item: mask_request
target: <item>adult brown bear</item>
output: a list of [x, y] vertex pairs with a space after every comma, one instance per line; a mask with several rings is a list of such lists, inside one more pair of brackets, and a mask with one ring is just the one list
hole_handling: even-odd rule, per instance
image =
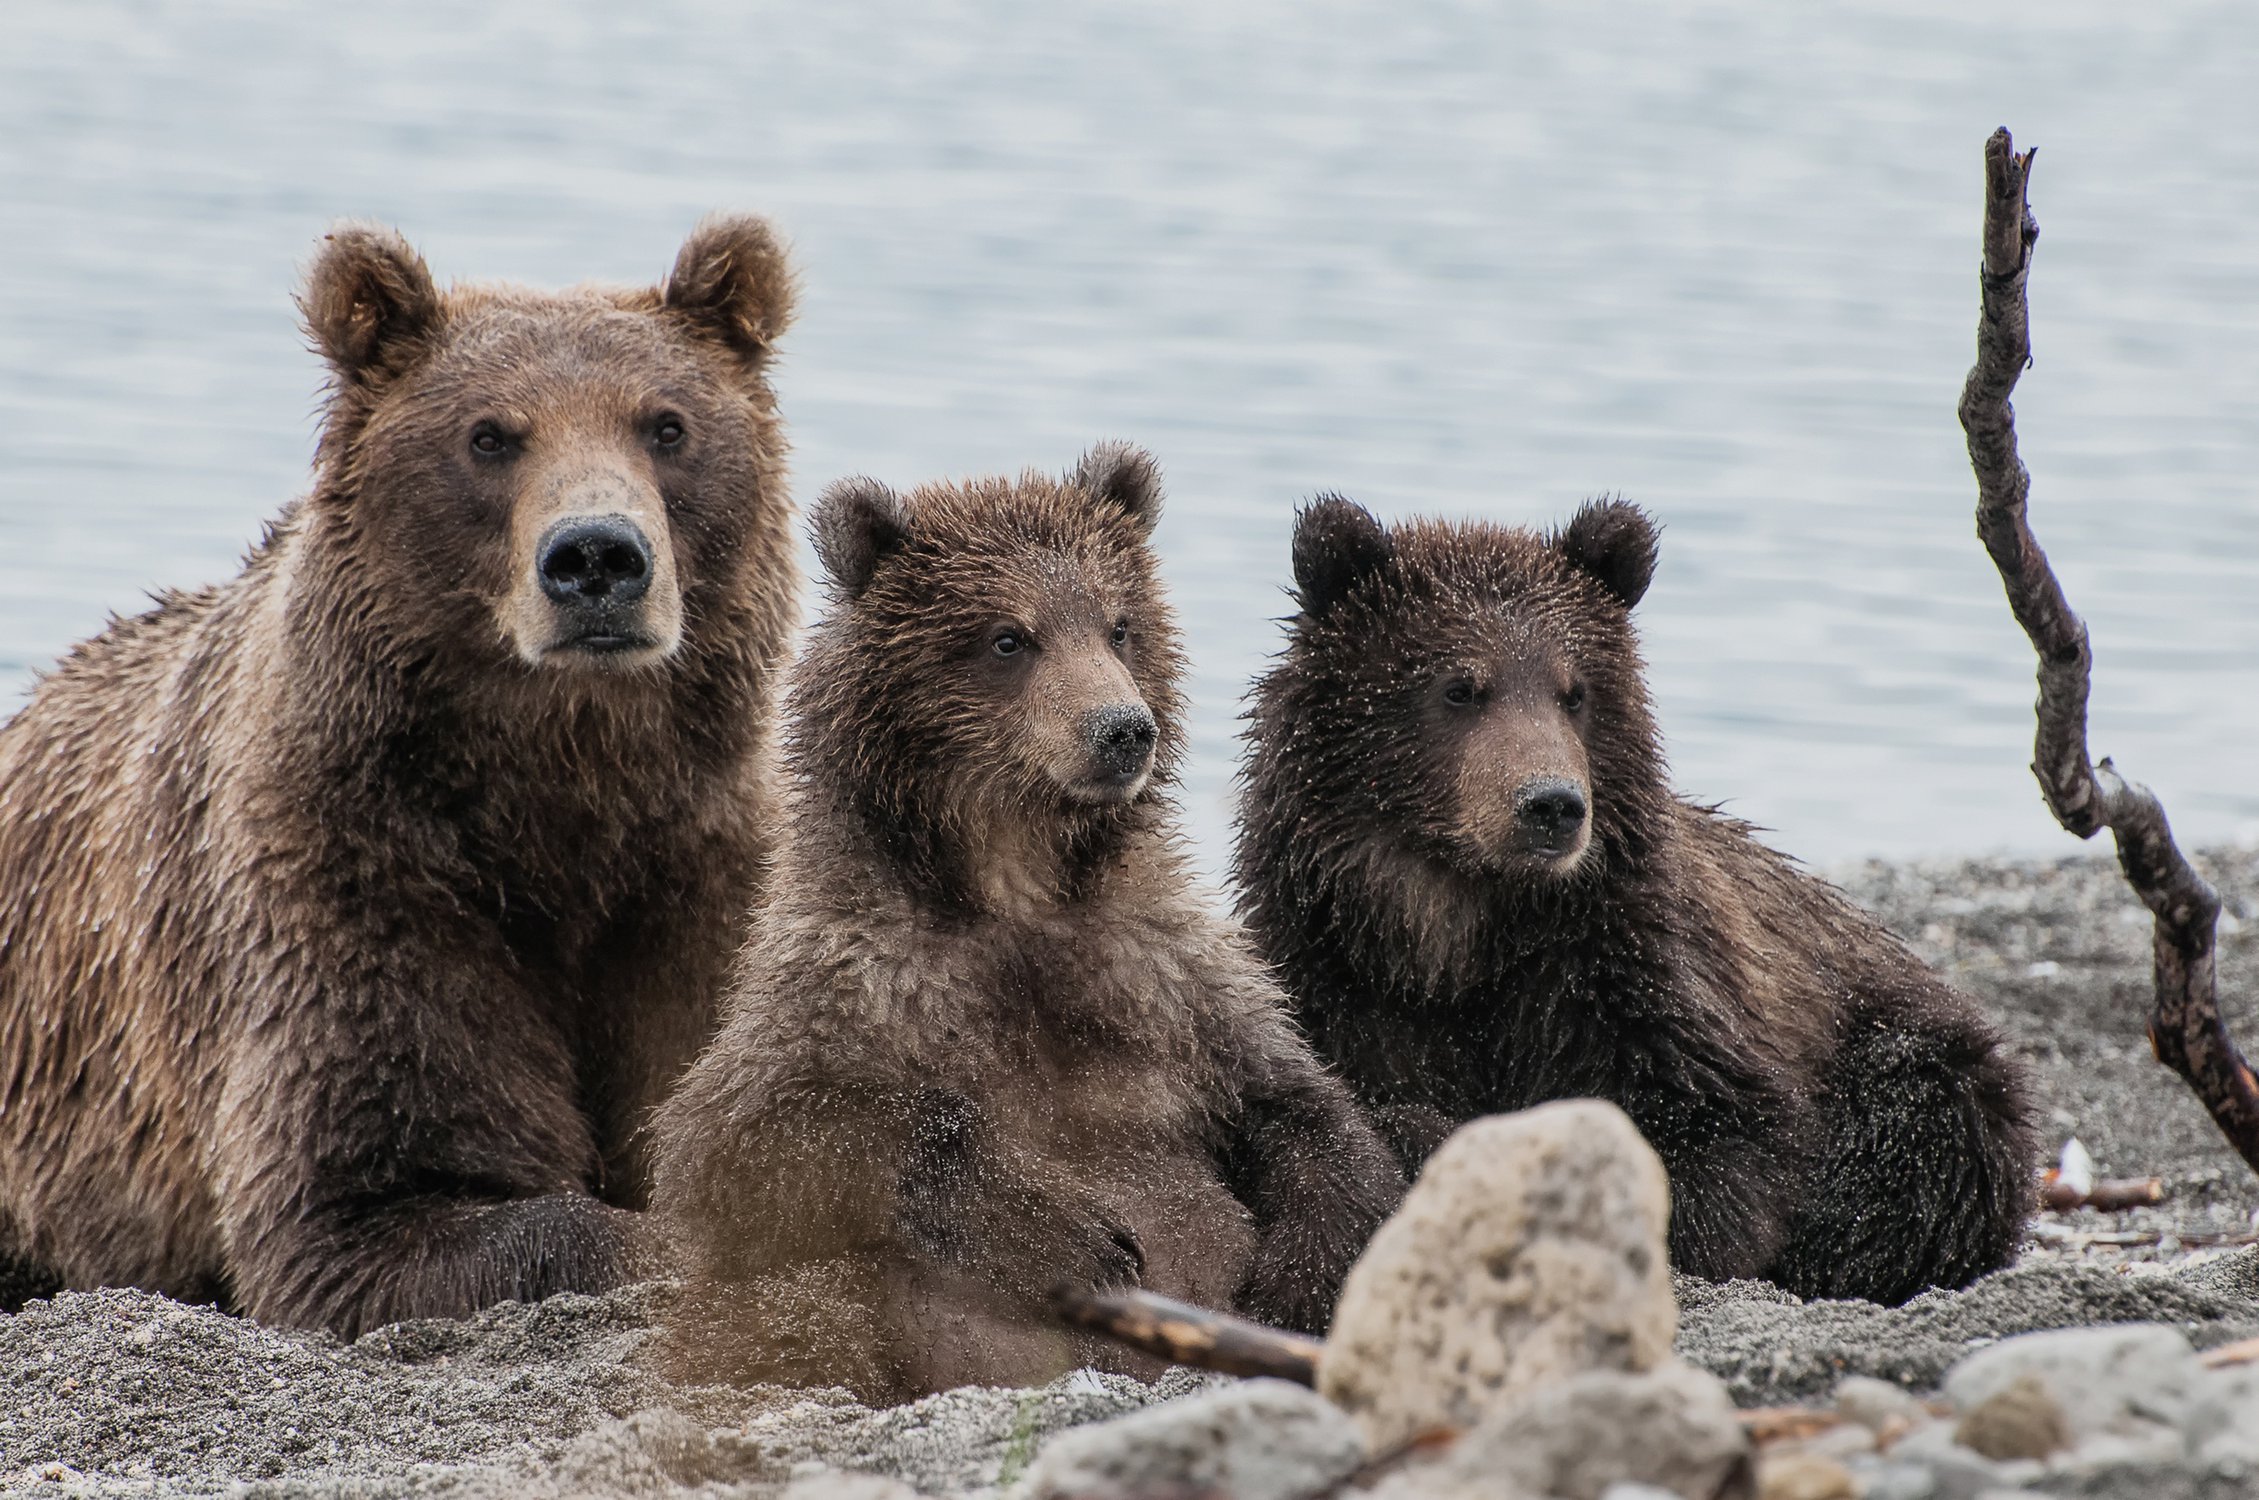
[[1801, 1294], [1899, 1301], [1932, 1285], [1959, 1286], [2012, 1257], [2036, 1182], [2024, 1075], [1984, 1017], [1830, 886], [1758, 843], [1748, 826], [1670, 792], [1629, 615], [1655, 570], [1657, 537], [1646, 515], [1623, 501], [1594, 502], [1552, 537], [1495, 525], [1417, 522], [1386, 528], [1357, 505], [1328, 497], [1301, 514], [1292, 547], [1299, 602], [1283, 657], [1257, 686], [1236, 865], [1243, 914], [1320, 1050], [1350, 1078], [1412, 1170], [1458, 1120], [1574, 1095], [1611, 1099], [1636, 1120], [1671, 1173], [1673, 1263], [1705, 1277], [1765, 1275]]
[[1340, 1082], [1321, 1068], [1233, 925], [1210, 914], [1191, 888], [1167, 791], [1181, 747], [1180, 654], [1147, 539], [1161, 503], [1154, 463], [1135, 449], [1102, 447], [1068, 474], [923, 487], [904, 498], [869, 480], [835, 486], [818, 506], [817, 537], [835, 597], [793, 674], [787, 828], [771, 900], [757, 916], [721, 1033], [659, 1114], [656, 1208], [679, 1243], [686, 1286], [665, 1346], [670, 1367], [690, 1379], [849, 1385], [870, 1400], [898, 1400], [964, 1383], [1028, 1384], [1123, 1353], [1057, 1326], [1046, 1301], [1054, 1281], [1128, 1283], [1322, 1332], [1342, 1275], [1403, 1189], [1395, 1164]]
[[286, 509], [230, 583], [167, 598], [76, 648], [0, 734], [0, 1252], [54, 1284], [131, 1284], [337, 1332], [617, 1281], [646, 1183], [638, 1121], [699, 1047], [766, 855], [772, 687], [796, 614], [781, 433], [764, 371], [793, 300], [786, 259], [761, 221], [736, 217], [700, 227], [659, 289], [437, 288], [421, 258], [389, 230], [345, 226], [323, 245], [301, 297], [308, 330], [333, 373], [311, 494]]

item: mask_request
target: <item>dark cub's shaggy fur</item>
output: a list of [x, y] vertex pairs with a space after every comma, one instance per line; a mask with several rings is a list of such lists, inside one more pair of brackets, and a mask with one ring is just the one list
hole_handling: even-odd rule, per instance
[[2023, 1077], [1979, 1012], [1831, 887], [1755, 841], [1748, 826], [1671, 794], [1629, 615], [1651, 580], [1657, 537], [1645, 514], [1619, 501], [1592, 503], [1554, 537], [1491, 525], [1418, 522], [1387, 529], [1349, 501], [1324, 499], [1301, 515], [1293, 547], [1299, 602], [1284, 655], [1259, 684], [1251, 717], [1236, 871], [1245, 919], [1321, 1052], [1345, 1072], [1412, 1169], [1457, 1121], [1567, 1096], [1601, 1096], [1624, 1107], [1664, 1159], [1673, 1185], [1672, 1255], [1679, 1268], [1713, 1278], [1762, 1274], [1803, 1295], [1899, 1301], [1931, 1285], [1958, 1286], [2009, 1261], [2033, 1193], [2033, 1142]]
[[1206, 913], [1190, 890], [1166, 793], [1180, 749], [1179, 652], [1147, 541], [1160, 501], [1151, 459], [1108, 447], [1067, 475], [928, 487], [903, 498], [868, 480], [834, 487], [815, 520], [833, 600], [796, 671], [790, 706], [788, 840], [717, 1038], [659, 1117], [657, 1203], [680, 1249], [687, 1290], [665, 1346], [671, 1368], [688, 1378], [849, 1385], [870, 1400], [897, 1400], [963, 1383], [1033, 1384], [1082, 1363], [1123, 1366], [1122, 1351], [1066, 1332], [1049, 1317], [1046, 1292], [1058, 1281], [1132, 1283], [1305, 1330], [1324, 1329], [1341, 1276], [1402, 1190], [1395, 1164], [1340, 1083], [1320, 1068], [1236, 929]]

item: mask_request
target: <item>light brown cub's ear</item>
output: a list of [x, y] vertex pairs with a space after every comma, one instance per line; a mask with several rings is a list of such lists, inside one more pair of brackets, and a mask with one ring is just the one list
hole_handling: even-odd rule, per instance
[[1143, 534], [1150, 537], [1159, 518], [1163, 499], [1159, 463], [1147, 450], [1119, 441], [1099, 443], [1091, 448], [1064, 477], [1066, 484], [1089, 495], [1096, 503], [1118, 510], [1131, 518]]
[[425, 262], [395, 230], [373, 224], [347, 223], [329, 232], [309, 272], [298, 302], [309, 335], [343, 384], [362, 387], [376, 387], [412, 366], [443, 319], [441, 298]]
[[782, 243], [765, 221], [753, 216], [715, 216], [702, 223], [683, 245], [662, 291], [663, 304], [705, 335], [716, 340], [751, 362], [765, 358], [791, 321], [796, 294], [795, 280]]
[[837, 593], [849, 601], [861, 596], [881, 560], [908, 545], [910, 532], [900, 497], [885, 484], [865, 476], [834, 481], [818, 498], [812, 515], [812, 532], [816, 552]]
[[1385, 528], [1367, 509], [1339, 495], [1320, 495], [1298, 514], [1292, 545], [1292, 561], [1298, 600], [1304, 613], [1315, 619], [1323, 616], [1360, 582], [1386, 565], [1393, 556], [1393, 542]]
[[1595, 579], [1628, 610], [1640, 601], [1652, 580], [1658, 561], [1659, 531], [1652, 519], [1636, 505], [1617, 497], [1605, 497], [1587, 502], [1553, 538], [1551, 545], [1575, 566]]

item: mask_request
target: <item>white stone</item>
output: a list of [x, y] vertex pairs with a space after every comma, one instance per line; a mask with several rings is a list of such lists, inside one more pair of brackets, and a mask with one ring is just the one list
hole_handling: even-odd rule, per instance
[[1277, 1380], [1256, 1380], [1154, 1407], [1059, 1435], [1043, 1448], [1029, 1469], [1025, 1494], [1028, 1500], [1140, 1500], [1163, 1495], [1218, 1495], [1240, 1500], [1299, 1500], [1341, 1480], [1363, 1463], [1366, 1452], [1357, 1427], [1346, 1414], [1307, 1388]]

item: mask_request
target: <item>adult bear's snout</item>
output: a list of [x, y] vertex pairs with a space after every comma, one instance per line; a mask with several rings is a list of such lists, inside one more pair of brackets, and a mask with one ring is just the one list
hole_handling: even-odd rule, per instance
[[652, 548], [640, 527], [624, 515], [566, 518], [549, 527], [536, 549], [536, 568], [542, 591], [554, 602], [569, 607], [632, 605], [648, 590], [654, 572]]

